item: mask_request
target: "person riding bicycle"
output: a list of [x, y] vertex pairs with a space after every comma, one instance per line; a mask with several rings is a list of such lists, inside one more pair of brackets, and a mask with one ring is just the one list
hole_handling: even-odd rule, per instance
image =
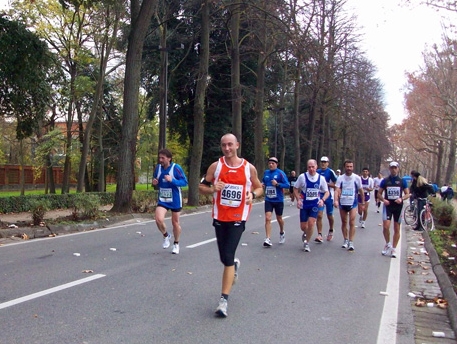
[[416, 171], [412, 175], [414, 180], [411, 186], [411, 192], [414, 196], [415, 201], [416, 200], [417, 204], [416, 208], [417, 216], [418, 221], [416, 223], [416, 227], [413, 229], [417, 231], [422, 231], [423, 229], [421, 226], [419, 219], [421, 210], [423, 209], [426, 203], [426, 198], [430, 195], [435, 194], [433, 186], [429, 184], [427, 180]]

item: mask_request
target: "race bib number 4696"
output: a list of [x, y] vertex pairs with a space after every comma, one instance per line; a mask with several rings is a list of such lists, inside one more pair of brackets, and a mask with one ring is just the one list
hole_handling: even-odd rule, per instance
[[220, 204], [226, 206], [235, 207], [239, 207], [241, 203], [242, 197], [243, 187], [242, 185], [230, 184], [226, 184], [224, 189], [221, 192], [221, 197]]

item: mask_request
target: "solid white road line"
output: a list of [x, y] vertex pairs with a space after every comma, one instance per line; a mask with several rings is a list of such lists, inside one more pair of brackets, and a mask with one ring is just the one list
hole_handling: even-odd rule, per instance
[[[211, 238], [213, 239], [210, 239], [200, 242], [190, 245], [186, 246], [186, 248], [193, 248], [216, 241], [216, 238]], [[284, 219], [288, 218], [291, 216], [286, 216], [282, 218]], [[278, 221], [276, 220], [271, 220], [272, 223]]]
[[19, 298], [0, 304], [0, 309], [2, 309], [21, 303], [40, 297], [53, 293], [72, 287], [97, 279], [107, 276], [102, 274], [97, 274], [92, 276], [79, 280], [65, 284], [55, 287], [39, 292], [32, 294]]
[[389, 274], [387, 283], [385, 300], [377, 340], [377, 344], [382, 344], [386, 343], [395, 344], [397, 339], [398, 304], [399, 304], [400, 275], [401, 251], [401, 240], [400, 240], [396, 249], [397, 258], [391, 258], [391, 262], [389, 270]]

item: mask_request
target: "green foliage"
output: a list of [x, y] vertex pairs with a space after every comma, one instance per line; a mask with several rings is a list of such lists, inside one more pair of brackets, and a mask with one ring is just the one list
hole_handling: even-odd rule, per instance
[[79, 193], [73, 196], [73, 213], [74, 221], [81, 217], [86, 218], [92, 219], [96, 219], [98, 215], [101, 203], [100, 199], [96, 193]]
[[51, 65], [51, 56], [46, 44], [34, 33], [26, 29], [22, 23], [8, 20], [4, 16], [0, 16], [0, 81], [0, 112], [1, 116], [17, 118], [16, 137], [20, 140], [30, 136], [38, 126], [38, 122], [44, 118], [52, 90], [47, 82], [47, 73]]
[[134, 191], [132, 197], [132, 208], [133, 212], [138, 212], [142, 213], [151, 211], [156, 205], [157, 203], [157, 191], [155, 190], [152, 190], [148, 191]]
[[[45, 201], [49, 202], [49, 210], [60, 209], [66, 209], [73, 208], [75, 203], [74, 199], [80, 195], [88, 195], [85, 193], [80, 194], [58, 194], [36, 195], [17, 196], [5, 197], [0, 197], [0, 209], [1, 213], [10, 213], [27, 212], [31, 211], [30, 205], [32, 201], [37, 201], [41, 202]], [[104, 192], [106, 193], [94, 193], [98, 198], [101, 205], [113, 204], [114, 200], [114, 193]]]
[[450, 204], [446, 202], [438, 200], [437, 200], [433, 202], [433, 207], [432, 212], [434, 217], [439, 225], [449, 227], [454, 221], [454, 207]]
[[39, 225], [44, 220], [44, 216], [49, 209], [50, 211], [51, 203], [48, 199], [42, 199], [44, 198], [40, 199], [31, 199], [29, 202], [30, 211], [32, 215], [33, 224], [35, 225]]

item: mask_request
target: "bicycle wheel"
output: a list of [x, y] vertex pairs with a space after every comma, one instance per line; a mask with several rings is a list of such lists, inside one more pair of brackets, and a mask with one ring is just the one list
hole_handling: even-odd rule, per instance
[[408, 225], [412, 226], [416, 225], [417, 221], [417, 217], [415, 208], [412, 204], [409, 205], [405, 207], [403, 215], [405, 223]]
[[434, 220], [432, 215], [430, 211], [428, 211], [425, 209], [423, 209], [420, 214], [420, 222], [424, 230], [425, 230], [429, 231], [434, 230]]

